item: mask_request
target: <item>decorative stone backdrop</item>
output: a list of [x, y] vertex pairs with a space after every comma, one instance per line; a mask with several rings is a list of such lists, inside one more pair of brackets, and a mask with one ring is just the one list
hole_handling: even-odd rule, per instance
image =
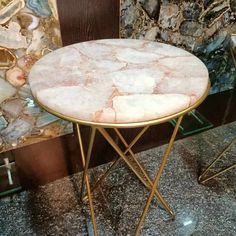
[[[61, 46], [61, 41], [56, 4], [56, 0], [0, 0], [0, 153], [14, 148], [72, 132], [72, 126], [67, 122], [61, 120], [40, 109], [34, 102], [27, 81], [27, 76], [32, 65], [43, 55]], [[236, 0], [121, 0], [121, 36], [125, 38], [144, 38], [149, 40], [166, 42], [191, 51], [203, 60], [209, 69], [212, 83], [211, 93], [219, 92], [232, 88], [235, 82], [235, 72], [229, 52], [229, 34], [236, 31]]]
[[236, 33], [236, 0], [121, 0], [121, 37], [126, 38], [142, 38], [155, 41], [165, 42], [179, 47], [183, 47], [197, 56], [205, 63], [209, 70], [212, 84], [211, 93], [219, 92], [233, 88], [236, 81], [236, 75], [229, 49], [230, 33]]
[[1, 0], [0, 3], [0, 152], [8, 150], [19, 146], [41, 141], [45, 139], [57, 136], [71, 131], [71, 125], [43, 111], [34, 103], [27, 80], [27, 76], [31, 67], [40, 57], [53, 50], [61, 46], [61, 39], [56, 4], [56, 0]]

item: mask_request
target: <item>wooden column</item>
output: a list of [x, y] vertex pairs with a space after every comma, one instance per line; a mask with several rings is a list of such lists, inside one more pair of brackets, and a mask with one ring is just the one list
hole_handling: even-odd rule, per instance
[[109, 38], [119, 38], [119, 30], [120, 0], [61, 0], [57, 0], [59, 17], [63, 44], [64, 45], [91, 40]]

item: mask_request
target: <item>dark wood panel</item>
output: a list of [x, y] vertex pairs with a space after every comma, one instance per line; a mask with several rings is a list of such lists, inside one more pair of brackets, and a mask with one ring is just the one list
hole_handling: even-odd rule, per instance
[[53, 139], [47, 141], [28, 146], [23, 148], [19, 148], [13, 151], [15, 157], [17, 169], [22, 185], [27, 188], [29, 186], [33, 187], [50, 182], [56, 179], [61, 178], [69, 174], [69, 167], [67, 163], [69, 163], [69, 157], [65, 158], [65, 154], [66, 148], [61, 139]]
[[204, 115], [208, 120], [212, 122], [214, 126], [219, 126], [236, 120], [236, 87], [235, 85], [234, 89], [215, 94], [208, 96], [206, 100], [203, 103], [198, 109], [200, 113]]
[[[77, 139], [74, 134], [71, 134], [41, 142], [14, 150], [12, 152], [15, 158], [17, 170], [20, 180], [22, 186], [27, 189], [48, 183], [60, 178], [82, 171], [82, 167], [80, 151]], [[113, 160], [117, 156], [114, 150], [106, 142], [99, 133], [97, 133], [95, 139], [90, 166], [93, 167]], [[86, 153], [90, 132], [90, 128], [83, 126], [81, 130], [85, 152]]]
[[57, 0], [58, 10], [62, 37], [63, 45], [66, 45], [74, 43], [97, 39], [112, 38], [119, 38], [119, 22], [120, 0], [62, 0]]

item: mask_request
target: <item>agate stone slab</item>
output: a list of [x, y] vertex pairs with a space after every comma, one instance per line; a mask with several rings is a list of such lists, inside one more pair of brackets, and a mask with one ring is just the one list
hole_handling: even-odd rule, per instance
[[123, 39], [107, 39], [80, 43], [68, 46], [48, 54], [38, 61], [33, 67], [29, 76], [29, 81], [33, 94], [38, 101], [46, 107], [66, 117], [90, 122], [113, 123], [145, 122], [150, 120], [159, 119], [182, 111], [194, 105], [203, 97], [207, 90], [208, 86], [208, 72], [206, 67], [198, 58], [186, 51], [166, 44], [141, 40]]

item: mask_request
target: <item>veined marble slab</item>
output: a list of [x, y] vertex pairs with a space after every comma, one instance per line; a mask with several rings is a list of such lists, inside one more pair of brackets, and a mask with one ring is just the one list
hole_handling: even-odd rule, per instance
[[181, 111], [195, 104], [203, 95], [206, 92], [208, 83], [208, 72], [206, 67], [198, 58], [186, 51], [166, 44], [141, 40], [125, 39], [108, 39], [85, 42], [76, 44], [65, 47], [48, 54], [38, 61], [33, 67], [29, 76], [29, 81], [33, 94], [39, 102], [51, 109], [64, 115], [81, 120], [97, 122], [112, 123], [121, 123], [145, 121], [156, 119]]

